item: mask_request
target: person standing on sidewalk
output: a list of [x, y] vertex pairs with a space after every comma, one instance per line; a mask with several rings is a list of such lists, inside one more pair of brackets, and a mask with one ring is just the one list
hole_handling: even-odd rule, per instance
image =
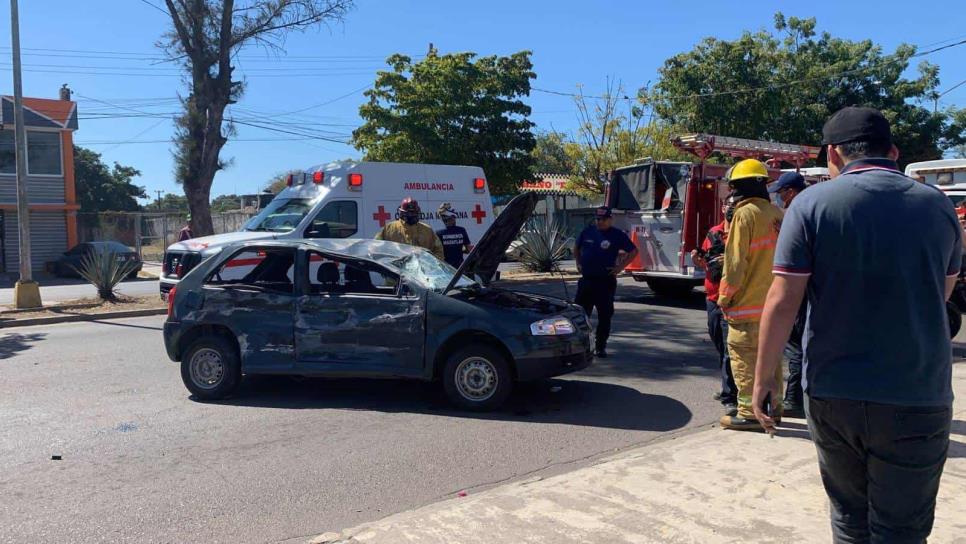
[[[723, 415], [719, 422], [722, 428], [736, 430], [763, 430], [752, 410], [752, 401], [758, 345], [759, 325], [765, 296], [772, 282], [772, 265], [778, 233], [782, 219], [782, 211], [770, 202], [767, 190], [768, 174], [766, 166], [758, 160], [747, 159], [735, 164], [728, 176], [729, 186], [736, 201], [735, 210], [725, 249], [724, 264], [718, 302], [728, 322], [729, 329], [727, 343], [737, 390], [737, 415]], [[781, 367], [776, 372], [781, 379]]]
[[784, 220], [774, 264], [775, 279], [765, 304], [754, 403], [757, 417], [769, 431], [777, 423], [761, 409], [769, 393], [774, 406], [781, 383], [773, 378], [797, 311], [806, 292], [810, 309], [805, 330], [805, 407], [810, 431], [818, 452], [819, 469], [830, 503], [834, 542], [925, 542], [933, 526], [936, 496], [948, 449], [951, 418], [951, 346], [945, 306], [961, 267], [962, 233], [952, 203], [940, 191], [902, 175], [895, 162], [900, 151], [892, 144], [890, 124], [878, 110], [850, 106], [835, 113], [822, 128], [832, 180], [812, 187], [796, 198]]
[[179, 232], [178, 240], [179, 242], [191, 239], [193, 238], [192, 223], [192, 219], [190, 213], [186, 216], [186, 222], [183, 228]]
[[[788, 376], [785, 390], [783, 407], [782, 411], [784, 416], [798, 418], [804, 417], [804, 411], [802, 381], [803, 350], [802, 345], [807, 309], [807, 301], [803, 301], [800, 307], [791, 333], [785, 348], [784, 354], [788, 361]], [[769, 186], [769, 192], [777, 195], [783, 208], [787, 210], [796, 196], [807, 188], [804, 177], [799, 172], [786, 172], [779, 177], [777, 181]]]
[[705, 269], [704, 285], [706, 294], [706, 302], [708, 333], [719, 354], [721, 384], [720, 389], [713, 397], [724, 405], [726, 415], [737, 415], [737, 390], [734, 379], [727, 347], [728, 325], [720, 308], [717, 303], [724, 262], [724, 254], [727, 237], [734, 211], [730, 196], [722, 205], [723, 222], [710, 229], [700, 250], [692, 250], [692, 259], [695, 265]]
[[598, 322], [596, 332], [595, 351], [596, 357], [607, 358], [606, 346], [611, 328], [617, 282], [617, 277], [637, 254], [638, 250], [626, 233], [612, 226], [612, 213], [610, 208], [602, 206], [595, 210], [595, 225], [588, 226], [580, 234], [575, 244], [574, 255], [580, 275], [575, 302], [582, 306], [589, 319], [595, 306], [598, 313]]

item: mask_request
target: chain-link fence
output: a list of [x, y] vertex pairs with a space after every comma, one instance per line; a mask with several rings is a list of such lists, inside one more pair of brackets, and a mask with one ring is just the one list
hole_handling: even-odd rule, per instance
[[[177, 241], [180, 230], [186, 225], [186, 214], [180, 213], [150, 212], [109, 212], [87, 213], [77, 213], [79, 242], [109, 240], [117, 241], [136, 249], [144, 261], [161, 261], [165, 248]], [[212, 214], [212, 222], [215, 234], [238, 231], [253, 216], [255, 212], [238, 210], [224, 213]]]

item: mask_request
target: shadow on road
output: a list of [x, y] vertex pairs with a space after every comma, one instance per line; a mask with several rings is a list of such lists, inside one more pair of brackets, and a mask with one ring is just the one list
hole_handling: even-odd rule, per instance
[[15, 356], [17, 353], [31, 349], [33, 344], [42, 340], [46, 337], [46, 333], [34, 333], [26, 334], [13, 333], [0, 335], [0, 359], [6, 359]]
[[448, 403], [438, 384], [396, 380], [336, 379], [294, 379], [283, 377], [255, 376], [246, 378], [236, 397], [221, 403], [244, 406], [289, 409], [334, 409], [421, 413], [452, 417], [521, 422], [546, 423], [645, 431], [668, 431], [684, 427], [692, 419], [692, 413], [683, 403], [666, 396], [645, 394], [629, 387], [612, 384], [571, 379], [555, 379], [517, 385], [504, 408], [496, 412], [480, 413], [456, 410]]

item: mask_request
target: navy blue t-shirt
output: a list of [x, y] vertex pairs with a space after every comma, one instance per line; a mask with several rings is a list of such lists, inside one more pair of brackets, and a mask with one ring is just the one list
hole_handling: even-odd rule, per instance
[[945, 277], [957, 275], [961, 267], [962, 231], [950, 200], [942, 192], [900, 174], [894, 162], [884, 159], [867, 159], [850, 163], [838, 178], [810, 187], [796, 197], [784, 216], [777, 244], [774, 265], [774, 274], [808, 276], [807, 294], [809, 309], [804, 337], [804, 387], [809, 396], [864, 401], [897, 405], [939, 406], [951, 404], [951, 348], [944, 294]]
[[444, 254], [444, 260], [453, 267], [458, 268], [462, 263], [464, 259], [463, 254], [463, 248], [471, 243], [467, 232], [464, 227], [456, 226], [451, 226], [435, 232], [442, 242]]
[[590, 225], [582, 231], [577, 240], [577, 245], [580, 249], [580, 264], [583, 277], [604, 277], [609, 275], [615, 265], [619, 251], [630, 252], [636, 248], [629, 237], [622, 230], [612, 227], [603, 231], [599, 229], [594, 225]]

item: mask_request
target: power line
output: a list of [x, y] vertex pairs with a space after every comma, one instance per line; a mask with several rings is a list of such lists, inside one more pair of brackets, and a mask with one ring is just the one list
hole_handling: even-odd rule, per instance
[[170, 14], [167, 9], [164, 9], [153, 3], [148, 0], [139, 0], [143, 3], [161, 12], [166, 16], [170, 16]]

